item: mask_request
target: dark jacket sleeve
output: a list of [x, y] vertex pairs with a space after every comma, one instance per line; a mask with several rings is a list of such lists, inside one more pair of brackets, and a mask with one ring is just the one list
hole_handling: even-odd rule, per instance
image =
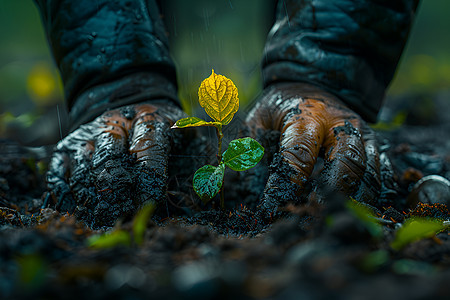
[[169, 55], [167, 37], [157, 6], [153, 0], [35, 0], [40, 12], [51, 50], [64, 84], [65, 95], [72, 121], [73, 128], [96, 117], [107, 109], [147, 100], [164, 99], [177, 103], [176, 78], [174, 65]]
[[294, 81], [305, 82], [317, 85], [340, 97], [345, 103], [368, 121], [375, 121], [387, 88], [393, 76], [408, 36], [418, 0], [278, 0], [276, 21], [268, 37], [264, 52], [263, 67], [263, 79], [266, 86], [278, 81]]

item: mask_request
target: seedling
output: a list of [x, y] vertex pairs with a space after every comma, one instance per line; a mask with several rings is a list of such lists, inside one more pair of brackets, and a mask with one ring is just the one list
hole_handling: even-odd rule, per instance
[[196, 117], [189, 117], [178, 120], [171, 128], [182, 128], [204, 126], [210, 126], [215, 127], [218, 139], [218, 166], [206, 165], [198, 169], [195, 173], [193, 179], [193, 187], [195, 191], [204, 203], [209, 202], [220, 190], [220, 203], [222, 210], [224, 207], [224, 191], [223, 187], [225, 166], [237, 171], [242, 171], [247, 170], [255, 166], [262, 159], [264, 152], [264, 148], [255, 140], [249, 137], [237, 139], [231, 141], [227, 150], [222, 153], [222, 126], [229, 124], [239, 107], [238, 90], [231, 80], [222, 75], [215, 74], [213, 69], [212, 74], [201, 83], [198, 93], [199, 97], [199, 102], [206, 112], [214, 121], [208, 122]]

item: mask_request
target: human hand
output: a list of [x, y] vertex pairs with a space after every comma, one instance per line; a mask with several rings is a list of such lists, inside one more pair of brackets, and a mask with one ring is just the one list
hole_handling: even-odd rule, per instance
[[[256, 105], [250, 113], [246, 121], [251, 133], [257, 140], [261, 140], [266, 131], [277, 130], [281, 133], [278, 150], [274, 155], [268, 173], [268, 178], [259, 207], [264, 213], [265, 217], [272, 217], [276, 215], [278, 207], [285, 205], [289, 202], [313, 201], [322, 202], [330, 192], [338, 192], [353, 197], [358, 200], [371, 204], [376, 200], [379, 195], [381, 187], [380, 178], [380, 164], [378, 146], [373, 132], [361, 118], [344, 104], [336, 97], [312, 85], [301, 83], [280, 83], [268, 87], [263, 93]], [[310, 179], [319, 156], [323, 156], [325, 164], [310, 195], [304, 195], [306, 184]]]
[[81, 126], [58, 143], [50, 163], [47, 178], [47, 184], [49, 191], [46, 198], [53, 198], [57, 210], [74, 212], [93, 227], [112, 226], [119, 217], [125, 217], [131, 214], [144, 203], [151, 201], [158, 205], [165, 200], [166, 192], [168, 157], [171, 147], [171, 133], [169, 129], [175, 121], [184, 116], [183, 112], [173, 104], [166, 102], [150, 102], [152, 103], [130, 105], [105, 112], [93, 121]]

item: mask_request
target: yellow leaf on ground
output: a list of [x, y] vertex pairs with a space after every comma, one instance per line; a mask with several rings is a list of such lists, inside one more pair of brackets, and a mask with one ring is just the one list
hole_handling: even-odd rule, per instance
[[212, 74], [202, 82], [198, 92], [200, 105], [202, 106], [210, 117], [216, 121], [224, 125], [228, 124], [232, 119], [234, 115], [239, 109], [239, 101], [237, 88], [231, 80], [222, 75], [215, 74], [213, 69]]

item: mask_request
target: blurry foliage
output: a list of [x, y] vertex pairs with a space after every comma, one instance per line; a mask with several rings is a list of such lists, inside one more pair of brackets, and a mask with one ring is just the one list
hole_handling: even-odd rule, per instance
[[141, 245], [143, 243], [144, 239], [144, 235], [147, 228], [148, 223], [152, 216], [156, 208], [155, 204], [151, 202], [145, 204], [139, 211], [134, 218], [133, 223], [133, 228], [132, 226], [133, 232], [134, 240], [137, 245]]
[[394, 115], [392, 119], [387, 122], [384, 121], [380, 121], [375, 124], [370, 124], [370, 128], [377, 130], [387, 130], [385, 131], [398, 129], [399, 127], [403, 125], [407, 117], [407, 112], [405, 111], [400, 111]]
[[87, 240], [87, 245], [92, 248], [97, 249], [113, 248], [119, 246], [130, 246], [134, 240], [135, 245], [141, 245], [144, 240], [144, 235], [147, 228], [148, 224], [152, 217], [156, 207], [153, 202], [149, 202], [142, 207], [137, 213], [134, 218], [132, 228], [133, 235], [131, 235], [129, 231], [121, 228], [116, 228], [110, 231], [101, 234], [90, 236]]
[[47, 264], [42, 256], [35, 254], [28, 254], [16, 258], [19, 268], [18, 279], [20, 286], [27, 290], [33, 290], [37, 289], [43, 285], [46, 277], [47, 269]]
[[62, 89], [61, 85], [58, 89], [58, 83], [53, 70], [51, 68], [46, 62], [38, 62], [33, 66], [28, 75], [27, 80], [27, 86], [28, 94], [33, 101], [35, 103], [39, 106], [47, 105], [53, 103], [56, 97], [59, 90], [63, 90]]
[[441, 89], [448, 89], [450, 86], [450, 41], [449, 37], [450, 20], [447, 15], [450, 10], [450, 1], [444, 0], [437, 0], [433, 1], [421, 1], [407, 46], [403, 54], [402, 60], [389, 90], [389, 94], [401, 94], [407, 92], [432, 92]]
[[373, 238], [378, 239], [382, 237], [382, 226], [375, 221], [375, 219], [377, 216], [369, 207], [359, 202], [352, 198], [347, 202], [347, 207], [352, 214], [361, 221], [361, 224], [366, 228]]
[[[62, 105], [63, 100], [62, 85], [50, 55], [38, 12], [32, 1], [1, 0], [0, 5], [0, 39], [1, 43], [0, 52], [0, 137], [6, 137], [21, 141], [25, 135], [59, 136], [59, 128], [57, 122], [49, 131], [49, 127], [31, 129], [33, 124], [41, 118], [48, 118], [48, 111], [54, 111], [57, 104]], [[37, 141], [38, 137], [33, 138], [28, 139]]]
[[[25, 1], [3, 0], [0, 3], [0, 39], [2, 47], [0, 47], [0, 107], [2, 110], [11, 107], [12, 111], [22, 102], [29, 105], [28, 111], [32, 110], [42, 104], [49, 104], [50, 102], [48, 98], [52, 96], [54, 104], [62, 99], [62, 94], [58, 76], [48, 49], [47, 43], [38, 12], [33, 1]], [[36, 96], [40, 98], [46, 98], [45, 103], [41, 101], [33, 103], [30, 98], [36, 99]], [[24, 113], [24, 111], [13, 111], [14, 114], [20, 113]]]
[[431, 275], [437, 272], [437, 268], [430, 264], [425, 262], [415, 260], [407, 259], [400, 259], [393, 262], [392, 269], [395, 273], [405, 275]]
[[422, 239], [427, 238], [433, 237], [439, 232], [445, 229], [447, 226], [444, 225], [443, 222], [437, 219], [427, 218], [410, 218], [397, 230], [396, 235], [394, 239], [391, 244], [391, 247], [395, 250], [399, 250], [411, 243]]
[[374, 251], [369, 253], [363, 257], [359, 264], [359, 267], [364, 271], [368, 273], [372, 273], [378, 270], [389, 262], [390, 257], [388, 251], [384, 250], [376, 250]]
[[[227, 74], [233, 78], [240, 91], [241, 104], [244, 108], [261, 90], [260, 62], [265, 40], [273, 19], [274, 0], [240, 0], [216, 1], [200, 0], [192, 1], [172, 0], [163, 2], [163, 18], [166, 23], [170, 38], [172, 55], [177, 66], [180, 99], [187, 113], [192, 115], [197, 106], [197, 87], [213, 67], [218, 73]], [[26, 133], [28, 127], [57, 104], [62, 108], [63, 95], [60, 81], [50, 55], [38, 12], [32, 1], [1, 0], [0, 5], [0, 118], [0, 136], [14, 138], [14, 133], [7, 134], [10, 127], [23, 127]], [[450, 85], [450, 41], [448, 37], [450, 1], [445, 0], [421, 1], [413, 29], [395, 78], [387, 94], [397, 95], [409, 92], [433, 92], [439, 89], [447, 89]], [[41, 135], [54, 135], [59, 139], [58, 123], [54, 120], [54, 133], [48, 127], [42, 129]]]
[[7, 124], [16, 123], [22, 126], [26, 127], [30, 127], [37, 118], [38, 116], [37, 114], [32, 112], [21, 114], [17, 116], [13, 115], [11, 112], [7, 111], [2, 114], [0, 114], [0, 130], [3, 128], [1, 124]]
[[128, 231], [120, 229], [116, 229], [102, 234], [92, 236], [87, 239], [87, 243], [89, 247], [96, 249], [100, 249], [111, 248], [119, 246], [130, 246], [131, 242], [131, 237]]
[[391, 94], [401, 94], [407, 92], [432, 92], [441, 89], [448, 89], [450, 85], [450, 53], [448, 54], [434, 57], [427, 54], [414, 54], [410, 56], [406, 56], [402, 63], [400, 68], [389, 90]]

